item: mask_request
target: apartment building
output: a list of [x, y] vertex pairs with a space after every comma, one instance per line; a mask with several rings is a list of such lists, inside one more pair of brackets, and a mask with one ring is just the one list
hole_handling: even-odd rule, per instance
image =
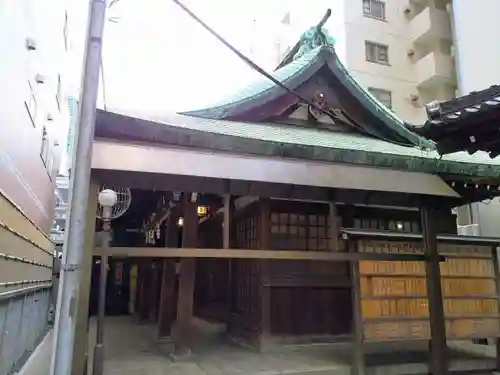
[[[313, 4], [299, 5], [284, 11], [294, 40], [306, 29], [317, 22], [328, 8], [332, 9], [332, 15], [325, 26], [336, 39], [336, 50], [341, 60], [358, 81], [383, 103], [390, 108], [401, 118], [413, 124], [423, 123], [427, 118], [424, 105], [434, 100], [443, 101], [500, 83], [500, 71], [497, 66], [500, 59], [500, 44], [482, 44], [498, 31], [498, 15], [500, 11], [500, 0], [488, 0], [319, 0]], [[464, 233], [487, 236], [500, 236], [500, 202], [496, 199], [459, 208], [459, 225], [464, 227]], [[283, 58], [278, 52], [275, 56], [276, 64]]]
[[318, 22], [328, 7], [332, 10], [332, 15], [325, 26], [336, 40], [336, 51], [344, 64], [360, 83], [370, 90], [379, 100], [394, 111], [398, 116], [411, 123], [422, 123], [426, 118], [424, 105], [433, 100], [446, 100], [456, 96], [456, 77], [454, 68], [453, 45], [450, 11], [451, 0], [337, 0], [327, 1], [321, 0], [313, 5], [307, 3], [307, 11], [302, 4], [284, 12], [295, 35]]
[[53, 260], [53, 246], [49, 233], [53, 218], [55, 181], [61, 153], [58, 136], [61, 127], [67, 126], [68, 117], [65, 95], [65, 63], [69, 39], [69, 18], [64, 0], [54, 0], [50, 2], [5, 0], [0, 3], [0, 49], [3, 53], [0, 62], [0, 169], [0, 275], [0, 338], [0, 374], [9, 374], [17, 370], [44, 334], [47, 324], [47, 314], [49, 310]]

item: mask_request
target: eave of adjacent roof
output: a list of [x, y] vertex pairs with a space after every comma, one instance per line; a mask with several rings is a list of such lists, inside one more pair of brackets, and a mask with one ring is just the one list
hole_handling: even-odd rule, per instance
[[500, 118], [500, 86], [496, 85], [478, 92], [474, 92], [456, 99], [440, 103], [436, 102], [428, 104], [428, 121], [420, 128], [414, 130], [420, 134], [436, 142], [437, 150], [443, 154], [465, 150], [471, 153], [479, 151], [490, 152], [493, 158], [500, 153], [500, 142], [495, 142], [494, 136], [498, 129], [497, 123]]
[[483, 113], [491, 110], [498, 109], [500, 105], [500, 85], [494, 85], [487, 89], [476, 92], [448, 101], [433, 104], [430, 106], [436, 106], [435, 114], [427, 112], [429, 117], [423, 127], [415, 130], [419, 133], [433, 137], [433, 129], [448, 125], [452, 125], [464, 119], [470, 119]]

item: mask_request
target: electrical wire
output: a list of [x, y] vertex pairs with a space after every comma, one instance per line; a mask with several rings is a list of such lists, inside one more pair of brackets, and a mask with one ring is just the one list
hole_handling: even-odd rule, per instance
[[[171, 0], [176, 4], [192, 18], [229, 49], [248, 65], [261, 74], [283, 89], [296, 97], [302, 102], [316, 109], [330, 118], [335, 122], [342, 125], [354, 127], [359, 131], [364, 132], [376, 138], [384, 141], [402, 146], [408, 147], [408, 144], [398, 142], [382, 136], [354, 123], [349, 123], [339, 118], [331, 112], [324, 109], [315, 103], [310, 101], [294, 90], [290, 88], [272, 76], [233, 46], [202, 20], [180, 1], [178, 0]], [[318, 31], [321, 26], [331, 14], [331, 10], [328, 9], [327, 13], [319, 24]]]
[[105, 81], [104, 68], [103, 63], [103, 59], [101, 56], [101, 61], [100, 66], [102, 82], [103, 101], [103, 106], [105, 111], [107, 111], [106, 98]]

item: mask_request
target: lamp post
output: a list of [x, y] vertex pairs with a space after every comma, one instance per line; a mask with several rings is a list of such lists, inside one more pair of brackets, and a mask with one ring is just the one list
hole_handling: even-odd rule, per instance
[[108, 260], [107, 251], [109, 247], [111, 239], [110, 232], [110, 224], [113, 206], [117, 203], [117, 193], [110, 189], [106, 189], [99, 192], [98, 201], [102, 208], [102, 214], [101, 218], [103, 222], [103, 231], [104, 237], [102, 245], [102, 250], [100, 264], [100, 272], [99, 291], [98, 308], [97, 327], [96, 344], [94, 349], [93, 366], [93, 375], [103, 375], [104, 359], [104, 324], [106, 297], [106, 291], [108, 264]]

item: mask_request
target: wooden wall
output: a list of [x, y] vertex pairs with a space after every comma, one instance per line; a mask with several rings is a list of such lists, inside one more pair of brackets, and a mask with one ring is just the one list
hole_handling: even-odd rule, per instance
[[[227, 309], [229, 302], [229, 296], [228, 292], [229, 282], [229, 260], [225, 259], [204, 259], [197, 262], [195, 294], [195, 315], [210, 320], [223, 321], [227, 321]], [[223, 215], [217, 215], [211, 219], [203, 222], [199, 228], [199, 247], [204, 248], [222, 248], [222, 231]]]
[[[345, 334], [350, 332], [351, 312], [350, 282], [347, 263], [304, 261], [269, 261], [268, 278], [264, 286], [271, 289], [269, 335], [295, 336]], [[323, 251], [338, 251], [341, 249], [332, 249], [329, 227], [331, 222], [328, 204], [279, 201], [270, 201], [270, 248], [280, 250]], [[337, 217], [335, 225], [340, 226], [340, 221]]]
[[[231, 287], [230, 294], [231, 330], [233, 334], [242, 336], [254, 344], [258, 345], [258, 340], [262, 331], [262, 316], [261, 312], [262, 304], [261, 275], [262, 262], [257, 260], [231, 260]], [[256, 201], [250, 204], [237, 212], [234, 219], [233, 228], [233, 242], [235, 248], [254, 249], [260, 249], [262, 240], [260, 237], [261, 219], [261, 202]]]
[[[197, 315], [227, 322], [230, 333], [258, 345], [267, 337], [326, 336], [350, 333], [352, 314], [351, 283], [348, 262], [228, 260], [207, 260], [199, 261], [197, 274], [196, 301]], [[231, 248], [313, 251], [345, 251], [343, 241], [332, 241], [330, 226], [385, 230], [399, 230], [407, 232], [421, 232], [419, 211], [415, 211], [361, 207], [339, 207], [337, 216], [330, 214], [329, 204], [279, 200], [257, 200], [235, 212], [231, 225]], [[217, 215], [200, 226], [200, 247], [222, 248], [222, 215]], [[455, 217], [451, 214], [440, 221], [440, 233], [456, 233]]]

